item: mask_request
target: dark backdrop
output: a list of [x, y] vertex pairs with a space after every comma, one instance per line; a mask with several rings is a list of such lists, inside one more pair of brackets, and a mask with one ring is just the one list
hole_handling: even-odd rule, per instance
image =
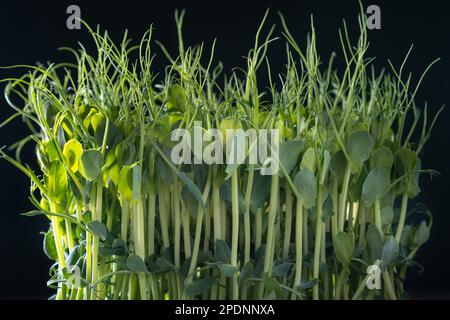
[[[309, 16], [314, 13], [320, 56], [326, 61], [333, 50], [341, 57], [338, 30], [344, 18], [349, 22], [351, 33], [355, 39], [355, 23], [359, 9], [357, 1], [310, 1], [298, 0], [285, 3], [279, 2], [211, 1], [207, 3], [162, 1], [144, 1], [140, 2], [128, 0], [116, 5], [109, 1], [28, 1], [2, 1], [0, 5], [0, 65], [29, 64], [48, 61], [58, 62], [68, 57], [55, 49], [64, 46], [76, 46], [78, 41], [92, 47], [87, 30], [73, 31], [66, 29], [66, 7], [71, 4], [78, 4], [81, 9], [82, 17], [92, 25], [99, 24], [118, 40], [127, 28], [132, 38], [138, 40], [152, 22], [155, 28], [154, 38], [164, 42], [171, 52], [176, 51], [176, 34], [173, 16], [175, 8], [186, 8], [187, 12], [184, 28], [184, 36], [187, 44], [196, 44], [204, 40], [209, 49], [214, 37], [218, 38], [215, 56], [224, 63], [225, 71], [237, 66], [245, 67], [244, 56], [252, 46], [255, 32], [267, 7], [271, 7], [269, 22], [280, 23], [275, 12], [280, 11], [284, 14], [292, 33], [303, 44], [309, 29]], [[368, 31], [371, 44], [370, 55], [377, 57], [375, 64], [380, 68], [388, 66], [387, 59], [391, 59], [395, 66], [399, 66], [409, 47], [414, 42], [414, 50], [406, 69], [415, 75], [415, 81], [430, 61], [439, 56], [442, 60], [425, 80], [417, 97], [419, 103], [428, 101], [431, 110], [435, 111], [443, 104], [448, 103], [450, 94], [450, 30], [445, 1], [364, 1], [364, 6], [377, 3], [382, 9], [382, 30]], [[29, 181], [8, 163], [0, 160], [0, 298], [46, 298], [51, 292], [46, 286], [50, 262], [42, 252], [42, 237], [39, 233], [49, 226], [45, 218], [25, 218], [18, 214], [32, 209], [27, 197]], [[419, 200], [427, 205], [434, 215], [435, 222], [429, 242], [422, 249], [416, 259], [425, 267], [425, 271], [418, 279], [413, 275], [409, 277], [408, 286], [414, 297], [450, 297], [450, 278], [446, 275], [450, 267], [450, 219], [448, 209], [449, 197], [447, 180], [450, 176], [448, 161], [450, 143], [449, 112], [445, 110], [437, 125], [423, 157], [424, 167], [439, 170], [442, 175], [432, 181], [427, 177], [421, 178], [422, 193]], [[28, 133], [19, 120], [0, 130], [0, 146], [9, 145]], [[272, 44], [269, 54], [273, 72], [283, 71], [284, 60], [283, 41]], [[5, 119], [11, 112], [2, 97], [0, 101], [0, 120]], [[161, 73], [165, 60], [155, 45], [156, 65]], [[29, 164], [34, 164], [33, 149], [31, 145], [24, 152], [23, 157]], [[18, 71], [0, 69], [0, 78], [17, 75]]]

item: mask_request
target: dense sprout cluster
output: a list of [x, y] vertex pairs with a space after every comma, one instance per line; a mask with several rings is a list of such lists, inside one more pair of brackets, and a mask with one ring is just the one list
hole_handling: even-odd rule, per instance
[[[423, 171], [419, 156], [434, 124], [415, 104], [410, 76], [403, 80], [403, 67], [389, 74], [368, 71], [372, 60], [366, 57], [368, 46], [363, 17], [359, 19], [361, 33], [356, 46], [351, 46], [346, 28], [340, 33], [346, 67], [340, 74], [333, 69], [333, 60], [322, 66], [317, 53], [314, 27], [303, 52], [281, 19], [287, 44], [285, 73], [277, 77], [271, 74], [266, 51], [272, 39], [273, 27], [263, 39], [261, 23], [253, 49], [249, 51], [246, 70], [233, 73], [223, 80], [221, 64], [215, 64], [212, 53], [205, 58], [204, 46], [184, 47], [181, 31], [183, 14], [176, 15], [179, 39], [179, 54], [174, 58], [160, 45], [169, 64], [159, 79], [152, 67], [153, 54], [152, 29], [147, 32], [138, 46], [132, 47], [126, 36], [118, 46], [107, 35], [90, 30], [98, 50], [91, 56], [83, 47], [72, 51], [76, 63], [26, 66], [30, 71], [19, 79], [6, 79], [6, 100], [16, 112], [7, 122], [19, 117], [29, 126], [31, 135], [17, 143], [17, 160], [1, 150], [1, 155], [31, 178], [31, 200], [36, 209], [26, 215], [46, 215], [51, 223], [44, 239], [44, 251], [54, 262], [49, 283], [57, 290], [56, 299], [368, 299], [405, 297], [403, 281], [417, 251], [428, 239], [432, 218], [424, 207], [409, 208], [407, 203], [419, 194], [419, 176]], [[177, 128], [192, 129], [197, 120], [204, 129], [280, 129], [279, 172], [275, 175], [261, 175], [259, 164], [174, 164], [170, 157], [172, 131]], [[40, 173], [35, 173], [19, 160], [20, 149], [29, 141], [35, 141]], [[258, 71], [269, 75], [270, 87], [262, 92], [257, 82]], [[418, 224], [406, 223], [408, 212], [426, 220]], [[380, 286], [376, 277], [379, 270]]]

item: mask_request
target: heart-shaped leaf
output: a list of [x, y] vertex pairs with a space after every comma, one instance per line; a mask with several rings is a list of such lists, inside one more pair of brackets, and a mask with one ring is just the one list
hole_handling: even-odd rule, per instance
[[185, 286], [185, 294], [189, 296], [194, 296], [202, 294], [210, 290], [214, 283], [215, 283], [216, 279], [215, 277], [208, 277], [202, 279], [196, 280], [190, 283]]
[[413, 245], [414, 247], [418, 247], [424, 244], [428, 239], [430, 234], [429, 229], [425, 221], [422, 221], [418, 227], [416, 227], [413, 238]]
[[316, 170], [316, 152], [314, 148], [313, 147], [309, 147], [305, 152], [302, 158], [300, 165], [300, 169], [307, 169], [312, 172], [314, 173]]
[[[303, 149], [303, 144], [301, 141], [291, 140], [293, 141], [288, 141], [280, 145], [279, 150], [279, 156], [280, 164], [286, 171], [288, 175], [297, 163], [300, 153]], [[284, 174], [280, 171], [281, 175]]]
[[365, 205], [369, 206], [373, 205], [375, 201], [381, 199], [382, 197], [389, 188], [390, 180], [389, 176], [386, 171], [383, 167], [378, 167], [371, 170], [368, 175], [363, 185], [362, 192], [362, 199]]
[[79, 160], [79, 169], [81, 173], [87, 180], [92, 181], [97, 180], [101, 173], [102, 163], [102, 154], [97, 150], [91, 149], [89, 150], [85, 150], [82, 154]]
[[148, 272], [147, 267], [141, 257], [138, 256], [134, 254], [130, 254], [128, 258], [127, 259], [127, 268], [132, 272], [144, 272], [144, 273]]
[[88, 228], [102, 240], [106, 240], [107, 238], [108, 233], [106, 225], [99, 221], [95, 220], [88, 223]]
[[349, 263], [352, 257], [353, 253], [354, 247], [351, 240], [349, 235], [345, 232], [341, 232], [337, 234], [335, 241], [335, 253], [337, 258], [341, 263], [345, 265]]
[[367, 247], [369, 262], [371, 264], [375, 263], [376, 260], [381, 258], [381, 256], [383, 248], [383, 243], [381, 235], [377, 227], [371, 224], [368, 229], [367, 231], [366, 238]]
[[347, 143], [348, 152], [350, 159], [355, 165], [359, 165], [368, 159], [372, 148], [373, 140], [369, 133], [365, 131], [356, 131], [349, 136]]
[[217, 266], [219, 267], [221, 273], [226, 277], [230, 278], [234, 276], [239, 270], [237, 267], [230, 264], [221, 263]]
[[314, 207], [317, 193], [317, 180], [313, 172], [305, 168], [299, 171], [296, 176], [294, 180], [294, 185], [298, 191], [303, 201], [303, 205], [308, 209]]
[[81, 144], [81, 143], [74, 139], [71, 139], [65, 143], [63, 150], [63, 156], [64, 156], [69, 168], [72, 172], [77, 172], [78, 170], [79, 159], [81, 156], [83, 152], [83, 148]]
[[399, 245], [393, 236], [389, 236], [386, 240], [384, 244], [382, 252], [381, 259], [386, 265], [391, 265], [397, 258], [399, 254]]

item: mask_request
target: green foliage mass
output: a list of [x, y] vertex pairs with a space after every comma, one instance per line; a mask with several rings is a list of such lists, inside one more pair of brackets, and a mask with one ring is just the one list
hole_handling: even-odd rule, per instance
[[[0, 154], [31, 179], [31, 200], [36, 209], [26, 215], [43, 215], [49, 218], [50, 226], [43, 239], [45, 254], [54, 261], [49, 285], [55, 289], [56, 299], [346, 299], [399, 299], [406, 296], [403, 284], [407, 270], [416, 265], [414, 258], [417, 251], [428, 239], [432, 221], [425, 207], [408, 208], [408, 202], [420, 193], [419, 177], [430, 170], [421, 169], [420, 155], [436, 119], [427, 120], [427, 110], [415, 105], [412, 78], [403, 76], [404, 62], [399, 69], [378, 74], [371, 69], [373, 60], [367, 57], [368, 44], [364, 16], [359, 17], [360, 35], [356, 45], [350, 44], [345, 27], [341, 32], [343, 57], [346, 67], [339, 73], [334, 69], [333, 60], [321, 61], [316, 50], [316, 35], [313, 27], [304, 50], [294, 39], [281, 16], [287, 46], [285, 71], [280, 75], [272, 74], [266, 52], [274, 38], [272, 27], [263, 38], [266, 14], [247, 58], [247, 69], [222, 75], [222, 65], [214, 60], [214, 43], [210, 51], [205, 45], [184, 46], [181, 30], [183, 14], [176, 13], [180, 52], [173, 55], [152, 40], [153, 30], [146, 32], [139, 44], [132, 46], [126, 35], [120, 43], [115, 42], [105, 33], [88, 28], [97, 47], [93, 55], [83, 49], [64, 49], [73, 53], [74, 62], [29, 66], [22, 78], [6, 79], [6, 100], [16, 113], [3, 124], [19, 118], [29, 126], [30, 135], [13, 146], [17, 148], [16, 160], [1, 149]], [[280, 129], [279, 173], [271, 176], [260, 175], [261, 164], [174, 164], [170, 159], [171, 133], [178, 128], [193, 130], [195, 121], [200, 121], [203, 128], [232, 129]], [[34, 172], [19, 160], [20, 149], [29, 141], [35, 141], [39, 172]], [[378, 265], [382, 275], [382, 289], [366, 289], [368, 265]], [[169, 62], [163, 73], [152, 69], [153, 59], [165, 59]], [[269, 88], [262, 90], [257, 78], [261, 74], [270, 80]], [[406, 218], [409, 214], [426, 218], [416, 226]], [[230, 137], [225, 135], [222, 144], [230, 143]]]

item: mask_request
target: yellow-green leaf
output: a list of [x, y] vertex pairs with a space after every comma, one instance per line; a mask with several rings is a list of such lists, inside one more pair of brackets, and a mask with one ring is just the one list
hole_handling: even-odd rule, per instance
[[79, 165], [78, 167], [79, 157], [80, 159], [82, 152], [83, 154], [83, 148], [81, 144], [81, 143], [74, 139], [70, 139], [72, 140], [67, 141], [63, 149], [63, 154], [68, 165], [70, 170], [74, 173], [78, 171]]

